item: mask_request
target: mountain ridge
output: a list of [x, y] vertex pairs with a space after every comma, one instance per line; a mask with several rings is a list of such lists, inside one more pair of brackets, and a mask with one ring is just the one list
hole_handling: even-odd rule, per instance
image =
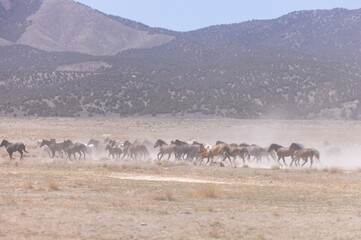
[[[69, 51], [46, 51], [27, 45], [25, 40], [9, 46], [0, 46], [0, 115], [33, 116], [116, 116], [170, 114], [200, 114], [244, 118], [304, 118], [361, 119], [361, 104], [358, 100], [361, 95], [361, 23], [361, 9], [353, 10], [341, 9], [293, 12], [276, 19], [266, 20], [257, 20], [234, 24], [213, 26], [189, 32], [179, 32], [153, 27], [116, 16], [107, 15], [96, 10], [89, 11], [80, 4], [72, 10], [66, 10], [65, 5], [74, 6], [72, 1], [43, 0], [51, 4], [59, 4], [63, 7], [52, 8], [42, 5], [45, 14], [55, 15], [50, 9], [57, 9], [60, 17], [69, 15], [85, 16], [75, 11], [84, 11], [89, 15], [87, 19], [105, 19], [101, 28], [107, 29], [114, 24], [119, 24], [136, 32], [147, 33], [148, 37], [161, 36], [168, 36], [167, 40], [154, 46], [121, 48], [117, 51], [106, 52], [101, 47], [88, 54], [77, 52], [81, 47], [74, 47]], [[79, 26], [55, 28], [65, 30], [52, 34], [52, 39], [65, 39], [69, 42], [76, 42], [70, 33]], [[28, 18], [34, 27], [37, 18]], [[95, 46], [103, 41], [94, 40]], [[10, 19], [7, 26], [11, 26]], [[46, 32], [50, 32], [44, 25]]]

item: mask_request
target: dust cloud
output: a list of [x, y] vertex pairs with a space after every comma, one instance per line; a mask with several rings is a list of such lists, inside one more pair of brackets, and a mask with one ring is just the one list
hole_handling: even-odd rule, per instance
[[[142, 117], [127, 118], [60, 119], [7, 119], [3, 118], [0, 122], [1, 137], [16, 142], [20, 141], [30, 146], [31, 156], [38, 158], [40, 151], [34, 147], [36, 140], [54, 138], [59, 142], [66, 139], [86, 143], [92, 138], [102, 141], [106, 138], [111, 138], [121, 142], [128, 140], [148, 141], [150, 143], [147, 147], [152, 159], [156, 158], [157, 150], [152, 146], [157, 139], [162, 139], [168, 143], [172, 140], [179, 139], [185, 141], [195, 140], [202, 143], [213, 145], [219, 140], [228, 143], [241, 143], [254, 144], [266, 148], [273, 142], [286, 147], [293, 143], [300, 143], [306, 148], [316, 148], [320, 153], [320, 163], [315, 160], [313, 167], [322, 169], [335, 167], [350, 170], [361, 169], [361, 147], [360, 143], [361, 131], [361, 122], [353, 121], [318, 121], [296, 120], [245, 120], [221, 118]], [[278, 163], [272, 160], [263, 159], [261, 163], [252, 162], [247, 164], [251, 167], [271, 168]], [[92, 161], [108, 160], [105, 153], [93, 156]], [[7, 159], [5, 148], [0, 149], [3, 160]], [[238, 158], [236, 166], [240, 167], [244, 164]], [[291, 162], [291, 158], [286, 158], [287, 164]], [[310, 166], [308, 161], [304, 168]], [[170, 159], [174, 162], [174, 156]]]

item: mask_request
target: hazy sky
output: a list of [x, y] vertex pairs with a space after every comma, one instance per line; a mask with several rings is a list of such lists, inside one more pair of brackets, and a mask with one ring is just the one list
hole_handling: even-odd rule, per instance
[[254, 19], [269, 19], [276, 18], [293, 11], [301, 10], [343, 8], [352, 9], [356, 9], [361, 8], [361, 0], [77, 0], [77, 1], [103, 12], [143, 23], [152, 27], [160, 27], [180, 31], [184, 31], [193, 30], [212, 25], [232, 23], [237, 23]]

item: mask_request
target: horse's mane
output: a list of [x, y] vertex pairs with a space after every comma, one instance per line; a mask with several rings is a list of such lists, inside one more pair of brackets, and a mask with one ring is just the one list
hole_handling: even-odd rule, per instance
[[156, 143], [165, 144], [166, 144], [166, 142], [160, 139], [159, 138], [156, 142]]
[[305, 147], [301, 144], [297, 143], [293, 143], [290, 145], [290, 149], [294, 149], [299, 150], [304, 148]]
[[225, 142], [221, 141], [218, 140], [216, 143], [216, 145], [225, 144], [227, 144]]
[[238, 145], [241, 147], [249, 147], [250, 145], [246, 143], [242, 143]]
[[272, 143], [269, 147], [267, 151], [269, 152], [273, 150], [277, 151], [279, 148], [283, 148], [284, 147], [278, 144]]

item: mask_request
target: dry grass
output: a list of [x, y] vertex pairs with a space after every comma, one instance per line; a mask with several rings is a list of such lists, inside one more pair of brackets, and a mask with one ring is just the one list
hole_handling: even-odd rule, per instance
[[211, 238], [215, 239], [219, 239], [223, 238], [222, 236], [217, 229], [213, 229], [213, 230], [209, 232], [208, 236]]
[[214, 212], [215, 210], [214, 206], [212, 205], [208, 205], [207, 207], [207, 211], [210, 212]]
[[161, 166], [164, 167], [174, 167], [178, 165], [176, 164], [178, 163], [174, 162], [168, 160], [165, 160], [161, 161]]
[[24, 190], [26, 191], [31, 190], [35, 189], [34, 188], [33, 184], [29, 182], [27, 182], [24, 186]]
[[196, 196], [203, 198], [222, 198], [223, 196], [221, 189], [216, 185], [214, 184], [207, 184], [202, 186], [201, 186], [196, 193], [195, 197]]
[[280, 166], [278, 165], [273, 165], [273, 167], [272, 165], [270, 169], [273, 170], [279, 170], [280, 168]]
[[176, 200], [174, 192], [172, 189], [166, 189], [160, 193], [151, 194], [149, 197], [150, 200], [165, 201], [174, 201]]
[[339, 174], [343, 173], [343, 169], [336, 167], [333, 167], [329, 168], [329, 173], [334, 174]]
[[48, 183], [47, 186], [47, 190], [50, 191], [58, 191], [59, 189], [58, 185], [54, 182], [52, 181]]
[[174, 201], [175, 199], [175, 195], [173, 190], [171, 189], [166, 189], [164, 192], [165, 195], [168, 201]]

